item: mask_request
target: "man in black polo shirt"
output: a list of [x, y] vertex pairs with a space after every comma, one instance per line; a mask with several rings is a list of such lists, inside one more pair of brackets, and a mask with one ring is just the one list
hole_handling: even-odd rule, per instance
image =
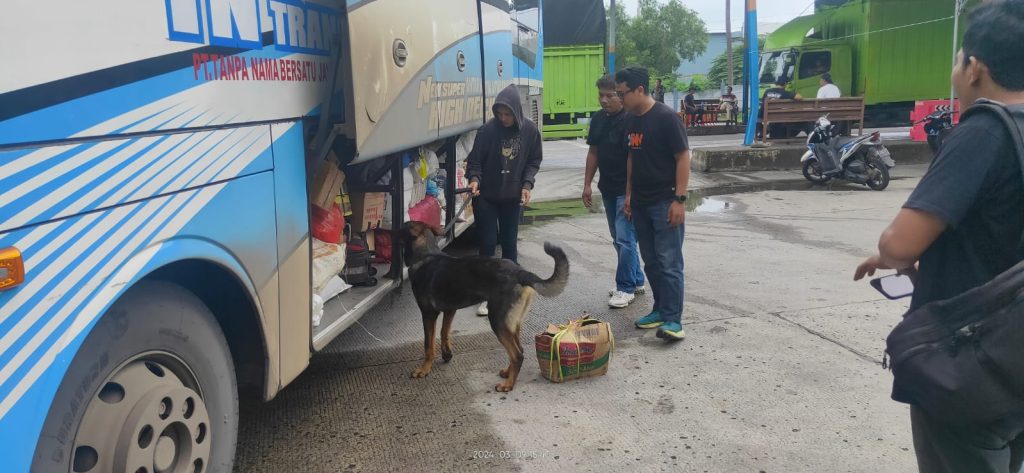
[[[853, 275], [858, 280], [880, 269], [898, 269], [916, 279], [910, 310], [915, 310], [929, 303], [949, 299], [988, 282], [1023, 259], [1024, 249], [1019, 245], [1024, 226], [1024, 180], [1010, 132], [999, 118], [985, 111], [967, 116], [954, 130], [905, 204], [879, 240], [878, 254], [864, 261]], [[1024, 49], [1009, 46], [1024, 38], [1024, 0], [1007, 0], [979, 5], [973, 12], [951, 78], [962, 104], [972, 104], [983, 98], [1000, 102], [1017, 109], [1024, 107]], [[919, 406], [900, 384], [894, 384], [892, 398], [910, 404], [911, 424], [919, 468], [922, 473], [1017, 473], [1024, 459], [1024, 415], [973, 424], [950, 424]]]
[[668, 106], [655, 100], [648, 94], [649, 74], [645, 68], [627, 68], [616, 73], [616, 91], [627, 111], [633, 115], [626, 126], [626, 136], [629, 152], [624, 210], [634, 223], [646, 272], [654, 297], [654, 307], [651, 313], [637, 320], [635, 324], [638, 328], [658, 328], [657, 337], [672, 340], [682, 340], [685, 336], [681, 322], [684, 294], [684, 263], [682, 249], [684, 236], [685, 204], [689, 176], [690, 158], [686, 134], [680, 117]]
[[[786, 89], [789, 82], [784, 76], [780, 76], [775, 82], [774, 86], [766, 90], [761, 99], [762, 103], [772, 100], [803, 100], [802, 96]], [[790, 133], [791, 128], [789, 124], [781, 123], [774, 123], [769, 126], [768, 132], [768, 136], [772, 138], [786, 138]], [[763, 133], [763, 125], [760, 121], [760, 116], [758, 123]]]
[[615, 289], [610, 293], [609, 306], [615, 308], [624, 308], [634, 301], [635, 295], [644, 293], [644, 277], [640, 265], [634, 226], [625, 215], [624, 206], [627, 172], [627, 150], [625, 138], [625, 123], [628, 113], [623, 110], [622, 100], [616, 95], [614, 77], [607, 75], [596, 81], [602, 110], [593, 115], [587, 140], [590, 146], [587, 158], [582, 200], [588, 208], [592, 206], [592, 182], [596, 171], [601, 171], [598, 187], [602, 197], [610, 231], [618, 258]]

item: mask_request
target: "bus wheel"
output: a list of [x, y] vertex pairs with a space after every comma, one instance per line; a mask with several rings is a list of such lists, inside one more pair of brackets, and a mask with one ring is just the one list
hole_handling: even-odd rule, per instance
[[234, 369], [227, 343], [218, 324], [209, 310], [195, 295], [175, 284], [154, 281], [142, 283], [125, 294], [99, 321], [76, 354], [52, 403], [35, 451], [32, 471], [54, 471], [80, 473], [122, 472], [131, 473], [195, 473], [232, 471], [237, 434], [238, 407]]

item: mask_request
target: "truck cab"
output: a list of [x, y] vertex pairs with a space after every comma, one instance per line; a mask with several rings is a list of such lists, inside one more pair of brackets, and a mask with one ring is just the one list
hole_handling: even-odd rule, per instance
[[[818, 2], [814, 13], [793, 19], [767, 36], [759, 67], [762, 93], [782, 75], [789, 83], [788, 88], [806, 98], [815, 98], [822, 73], [829, 72], [844, 96], [864, 97], [866, 122], [878, 125], [909, 125], [909, 112], [919, 100], [948, 99], [951, 89], [949, 76], [952, 57], [954, 0], [837, 0], [828, 2]], [[979, 0], [970, 0], [965, 3], [958, 39], [962, 38], [967, 11], [979, 4]]]
[[786, 88], [806, 98], [814, 98], [820, 85], [821, 76], [825, 73], [831, 73], [834, 83], [838, 86], [844, 95], [852, 95], [854, 87], [852, 47], [843, 40], [822, 40], [822, 25], [831, 15], [820, 13], [797, 18], [782, 26], [767, 37], [759, 66], [761, 94], [781, 77], [785, 78], [788, 83]]
[[761, 93], [773, 86], [780, 77], [785, 78], [788, 84], [786, 88], [806, 98], [814, 98], [820, 85], [820, 79], [824, 73], [831, 73], [833, 81], [845, 95], [849, 95], [853, 83], [850, 48], [844, 45], [816, 46], [807, 48], [791, 48], [783, 50], [765, 52], [761, 55], [760, 66], [760, 75]]

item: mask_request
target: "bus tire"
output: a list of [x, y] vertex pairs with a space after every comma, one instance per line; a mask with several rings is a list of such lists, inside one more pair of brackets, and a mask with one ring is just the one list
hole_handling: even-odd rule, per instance
[[238, 400], [234, 367], [226, 340], [213, 314], [195, 295], [178, 285], [160, 281], [145, 281], [130, 290], [107, 311], [86, 338], [69, 367], [50, 408], [36, 447], [32, 467], [32, 472], [77, 472], [102, 473], [118, 471], [153, 473], [159, 471], [232, 472], [238, 425]]

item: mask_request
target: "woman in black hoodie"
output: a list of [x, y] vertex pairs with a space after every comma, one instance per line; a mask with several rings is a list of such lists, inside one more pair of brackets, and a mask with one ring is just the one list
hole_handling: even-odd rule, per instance
[[[492, 108], [494, 117], [479, 130], [467, 161], [467, 175], [474, 198], [473, 207], [480, 243], [480, 255], [494, 256], [497, 244], [501, 244], [503, 258], [517, 262], [517, 240], [521, 206], [529, 203], [531, 193], [542, 158], [542, 147], [541, 136], [535, 124], [524, 118], [519, 93], [516, 85], [510, 85], [499, 93]], [[478, 315], [487, 315], [487, 308], [485, 303], [478, 308]]]

